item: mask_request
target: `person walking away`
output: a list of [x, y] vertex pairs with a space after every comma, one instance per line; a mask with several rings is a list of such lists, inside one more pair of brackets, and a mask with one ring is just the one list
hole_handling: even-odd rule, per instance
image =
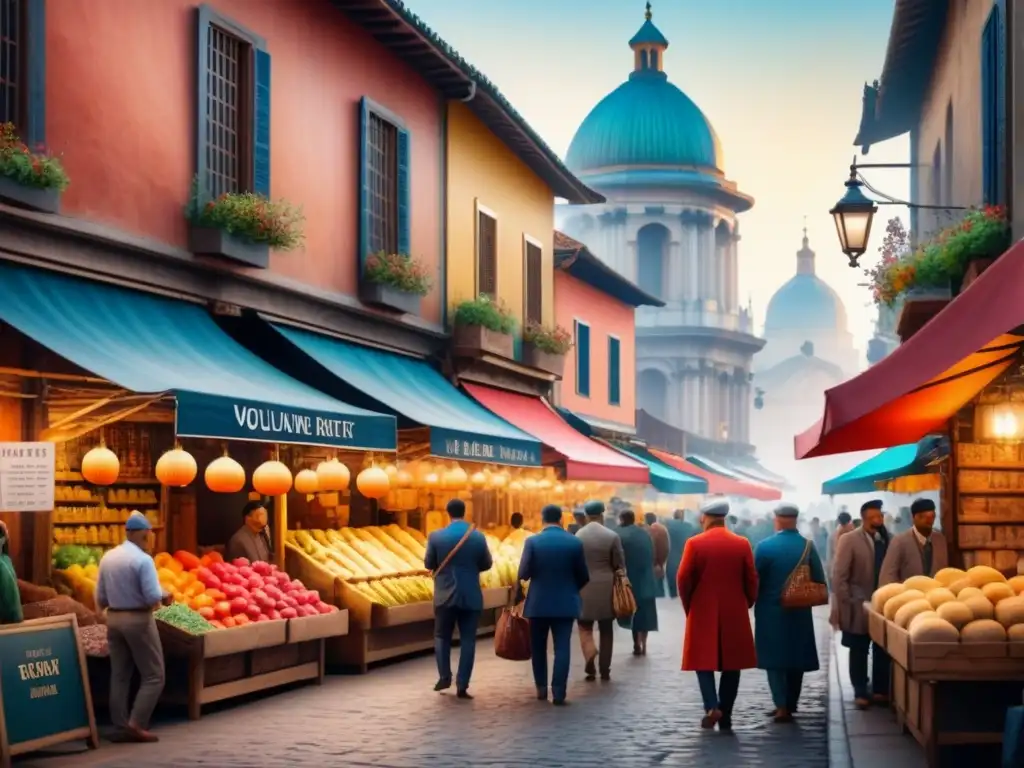
[[802, 536], [797, 529], [798, 508], [790, 504], [780, 504], [775, 511], [777, 533], [761, 542], [756, 549], [754, 558], [758, 579], [758, 593], [754, 608], [755, 642], [758, 667], [766, 671], [774, 707], [771, 713], [776, 723], [791, 723], [800, 698], [804, 673], [818, 670], [819, 666], [812, 612], [811, 608], [785, 608], [782, 599], [791, 576], [799, 566], [809, 565], [812, 582], [825, 584], [824, 570], [815, 544]]
[[948, 552], [946, 540], [942, 533], [934, 530], [936, 507], [932, 500], [925, 498], [918, 498], [912, 504], [910, 510], [912, 521], [911, 528], [893, 537], [887, 550], [879, 578], [879, 586], [904, 581], [912, 576], [921, 575], [932, 577], [936, 572], [948, 566]]
[[524, 522], [524, 518], [521, 512], [514, 512], [510, 517], [510, 525], [512, 530], [518, 530], [523, 528]]
[[597, 624], [599, 637], [597, 670], [593, 658], [586, 658], [585, 670], [586, 680], [595, 681], [598, 670], [603, 681], [609, 680], [613, 652], [615, 616], [613, 602], [613, 591], [615, 574], [625, 569], [625, 564], [622, 541], [616, 533], [604, 525], [605, 505], [599, 501], [589, 501], [584, 508], [587, 518], [587, 524], [575, 534], [582, 544], [590, 580], [581, 593], [582, 605], [578, 621], [582, 648], [593, 647], [594, 624]]
[[697, 533], [696, 529], [689, 521], [685, 520], [685, 512], [680, 509], [675, 509], [670, 519], [666, 520], [665, 526], [669, 534], [669, 553], [666, 565], [666, 572], [668, 592], [671, 598], [678, 598], [676, 578], [682, 559], [684, 548], [687, 541]]
[[654, 560], [655, 598], [665, 597], [665, 579], [666, 573], [665, 569], [669, 553], [670, 541], [668, 529], [658, 519], [655, 513], [645, 513], [645, 519], [648, 533], [652, 541]]
[[826, 557], [826, 572], [831, 582], [833, 566], [838, 540], [841, 536], [854, 530], [851, 516], [847, 511], [842, 511], [837, 515], [835, 528], [829, 539]]
[[[99, 610], [106, 611], [111, 673], [109, 708], [111, 719], [118, 731], [115, 741], [158, 742], [159, 738], [148, 730], [150, 719], [164, 687], [165, 677], [163, 651], [153, 612], [159, 605], [171, 605], [171, 596], [163, 591], [160, 585], [155, 564], [149, 553], [151, 525], [145, 516], [134, 510], [125, 523], [126, 541], [107, 552], [100, 562], [95, 593], [95, 601]], [[140, 686], [129, 714], [129, 701], [133, 675], [137, 669], [140, 677]]]
[[239, 558], [244, 558], [251, 562], [267, 562], [271, 560], [272, 547], [268, 527], [268, 514], [263, 502], [258, 499], [247, 503], [242, 509], [243, 524], [230, 538], [225, 549], [226, 559], [230, 561]]
[[[879, 578], [886, 548], [885, 540], [878, 534], [883, 525], [882, 504], [881, 500], [871, 500], [861, 506], [861, 527], [838, 538], [833, 569], [833, 591], [831, 621], [842, 633], [841, 642], [849, 651], [849, 673], [855, 696], [855, 705], [861, 709], [869, 708], [872, 698], [880, 704], [888, 701], [890, 681], [890, 659], [883, 649], [871, 641], [868, 630], [868, 620], [863, 607], [879, 584]], [[871, 657], [871, 677], [869, 683], [868, 670], [869, 650]]]
[[446, 509], [451, 521], [445, 528], [432, 532], [428, 538], [424, 564], [434, 575], [434, 606], [435, 618], [434, 643], [438, 677], [434, 690], [439, 692], [450, 688], [452, 683], [451, 653], [454, 630], [458, 627], [460, 638], [460, 655], [456, 683], [457, 697], [461, 699], [473, 699], [468, 690], [475, 660], [477, 630], [483, 606], [480, 574], [489, 570], [493, 564], [485, 536], [465, 519], [465, 503], [460, 499], [453, 499], [448, 502]]
[[646, 655], [647, 637], [649, 632], [658, 630], [658, 619], [656, 602], [657, 590], [657, 582], [655, 572], [655, 547], [651, 534], [635, 524], [635, 513], [631, 510], [623, 510], [619, 516], [619, 527], [617, 533], [621, 540], [623, 550], [626, 572], [638, 608], [630, 619], [619, 619], [619, 625], [632, 631], [633, 649], [633, 656]]
[[[704, 532], [693, 537], [686, 545], [677, 578], [677, 587], [686, 617], [682, 670], [697, 672], [705, 713], [700, 726], [707, 729], [717, 726], [723, 731], [731, 731], [733, 706], [738, 692], [741, 670], [756, 667], [757, 663], [749, 615], [749, 610], [756, 598], [758, 586], [753, 554], [747, 541], [725, 528], [730, 505], [724, 500], [715, 500], [701, 509], [701, 521]], [[721, 672], [718, 691], [715, 686], [715, 671]]]
[[586, 518], [585, 513], [582, 508], [578, 508], [573, 511], [573, 522], [567, 526], [567, 531], [572, 534], [574, 534], [580, 530], [586, 523]]
[[530, 622], [531, 662], [538, 700], [546, 700], [548, 695], [547, 655], [548, 637], [553, 638], [554, 654], [550, 687], [553, 704], [564, 705], [566, 701], [568, 678], [570, 668], [572, 627], [581, 610], [580, 591], [588, 584], [589, 576], [581, 540], [561, 528], [561, 507], [547, 504], [542, 511], [542, 531], [525, 542], [518, 572], [516, 602], [522, 600], [522, 583], [529, 582], [523, 614]]

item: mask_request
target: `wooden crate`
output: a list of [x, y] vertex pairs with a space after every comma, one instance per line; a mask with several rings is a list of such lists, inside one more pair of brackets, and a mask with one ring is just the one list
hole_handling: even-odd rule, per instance
[[1024, 674], [1024, 658], [1013, 658], [1009, 656], [1009, 642], [985, 643], [911, 643], [908, 631], [888, 620], [886, 627], [887, 651], [894, 663], [904, 668], [909, 673], [933, 680], [1000, 679], [1008, 675]]
[[870, 603], [864, 603], [864, 609], [867, 615], [869, 632], [872, 641], [881, 647], [886, 649], [886, 620], [883, 615], [871, 609]]
[[346, 609], [334, 613], [288, 620], [287, 643], [297, 643], [311, 640], [348, 635], [349, 629], [349, 613]]

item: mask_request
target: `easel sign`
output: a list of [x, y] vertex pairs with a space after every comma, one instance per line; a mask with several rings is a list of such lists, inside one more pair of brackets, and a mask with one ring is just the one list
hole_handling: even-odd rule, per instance
[[77, 618], [74, 613], [25, 621], [19, 624], [0, 625], [0, 767], [10, 768], [12, 757], [46, 748], [61, 743], [82, 739], [94, 750], [100, 745], [88, 677], [85, 654], [80, 641]]

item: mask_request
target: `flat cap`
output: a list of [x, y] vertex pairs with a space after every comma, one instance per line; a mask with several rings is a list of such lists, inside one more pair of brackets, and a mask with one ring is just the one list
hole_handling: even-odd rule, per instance
[[919, 498], [914, 500], [911, 506], [911, 514], [914, 515], [927, 512], [936, 512], [936, 505], [931, 499], [923, 498]]
[[125, 523], [125, 527], [127, 531], [134, 531], [151, 530], [152, 526], [148, 519], [140, 512], [136, 510], [131, 512]]
[[799, 509], [795, 504], [789, 503], [782, 503], [775, 507], [774, 513], [776, 517], [789, 518], [794, 518], [798, 517], [800, 513]]
[[729, 514], [730, 508], [728, 501], [724, 499], [713, 499], [704, 504], [700, 509], [700, 514], [715, 517], [724, 517]]
[[587, 516], [592, 517], [600, 517], [604, 515], [605, 511], [605, 507], [604, 503], [598, 500], [593, 500], [587, 502], [584, 506], [584, 511]]

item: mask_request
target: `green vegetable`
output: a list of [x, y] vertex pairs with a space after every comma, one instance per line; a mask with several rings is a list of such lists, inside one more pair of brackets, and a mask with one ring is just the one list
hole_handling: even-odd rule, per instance
[[154, 613], [155, 618], [192, 635], [202, 635], [214, 629], [213, 625], [195, 611], [182, 604], [176, 604], [161, 608]]
[[53, 557], [53, 564], [56, 569], [61, 570], [65, 570], [72, 565], [77, 564], [83, 567], [89, 564], [90, 560], [94, 555], [93, 549], [80, 545], [64, 545], [58, 547]]

